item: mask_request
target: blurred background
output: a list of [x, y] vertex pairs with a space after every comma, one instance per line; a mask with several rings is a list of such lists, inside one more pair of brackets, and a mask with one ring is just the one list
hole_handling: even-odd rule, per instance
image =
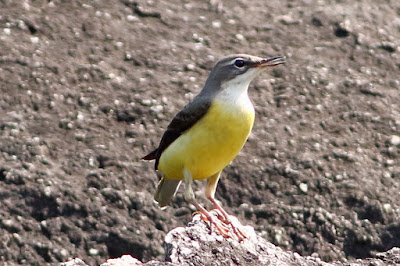
[[[264, 238], [285, 249], [319, 257], [326, 261], [348, 258], [364, 258], [400, 245], [400, 77], [400, 2], [396, 0], [378, 1], [305, 0], [159, 1], [126, 0], [60, 1], [7, 1], [0, 1], [0, 235], [0, 262], [36, 264], [54, 263], [78, 257], [93, 265], [127, 253], [143, 261], [163, 258], [163, 239], [168, 231], [191, 220], [192, 210], [179, 192], [170, 209], [162, 211], [152, 202], [157, 179], [152, 163], [139, 161], [141, 157], [157, 146], [164, 130], [174, 115], [200, 91], [211, 69], [218, 59], [232, 53], [247, 53], [259, 56], [285, 55], [288, 63], [264, 73], [251, 83], [249, 93], [256, 110], [256, 120], [251, 136], [240, 154], [223, 173], [216, 195], [228, 212], [237, 216], [242, 223], [253, 226]], [[197, 182], [198, 199], [203, 202], [203, 182]]]

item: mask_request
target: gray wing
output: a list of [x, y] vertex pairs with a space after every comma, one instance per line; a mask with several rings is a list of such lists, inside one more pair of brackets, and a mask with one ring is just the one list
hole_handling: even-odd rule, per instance
[[204, 116], [211, 105], [211, 101], [209, 97], [197, 96], [194, 100], [184, 107], [173, 119], [170, 123], [162, 137], [158, 148], [154, 150], [141, 159], [148, 160], [156, 159], [155, 165], [155, 169], [158, 169], [159, 160], [163, 151], [172, 143], [184, 132], [189, 129], [198, 121]]

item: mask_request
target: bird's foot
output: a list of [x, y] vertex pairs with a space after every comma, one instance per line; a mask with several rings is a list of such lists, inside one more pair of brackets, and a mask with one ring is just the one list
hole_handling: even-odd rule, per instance
[[240, 242], [247, 238], [248, 238], [243, 229], [244, 229], [242, 224], [236, 219], [234, 223], [226, 213], [224, 214], [221, 210], [217, 209], [215, 209], [211, 211], [211, 213], [215, 213], [217, 218], [228, 228], [229, 228], [233, 235], [237, 237], [238, 241]]
[[244, 227], [242, 225], [238, 226], [236, 226], [231, 223], [230, 225], [231, 225], [232, 230], [234, 234], [238, 239], [239, 242], [242, 242], [243, 240], [248, 238], [246, 234], [244, 232], [240, 227]]
[[226, 226], [226, 224], [221, 221], [218, 217], [213, 217], [210, 212], [205, 213], [201, 212], [196, 212], [193, 214], [200, 214], [200, 218], [209, 225], [210, 233], [211, 235], [213, 231], [213, 227], [215, 227], [215, 228], [219, 234], [226, 238], [230, 238], [229, 232], [230, 234], [230, 228]]
[[199, 213], [202, 220], [209, 224], [210, 233], [212, 233], [213, 225], [221, 235], [226, 238], [236, 238], [240, 242], [247, 238], [248, 238], [244, 231], [242, 226], [239, 221], [235, 220], [235, 223], [228, 217], [224, 215], [220, 210], [214, 209], [206, 214], [201, 212], [196, 212]]

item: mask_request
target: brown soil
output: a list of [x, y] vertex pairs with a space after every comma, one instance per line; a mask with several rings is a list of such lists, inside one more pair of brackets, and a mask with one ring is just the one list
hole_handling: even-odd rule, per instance
[[[201, 88], [212, 66], [220, 58], [231, 53], [247, 53], [260, 56], [285, 55], [288, 63], [256, 79], [251, 85], [250, 95], [256, 107], [256, 122], [251, 136], [241, 153], [225, 171], [217, 191], [217, 197], [230, 213], [237, 215], [242, 223], [252, 225], [268, 240], [284, 248], [305, 255], [314, 254], [327, 261], [348, 258], [364, 258], [400, 245], [400, 104], [400, 2], [396, 0], [381, 1], [365, 0], [358, 1], [262, 0], [207, 1], [76, 1], [14, 1], [4, 0], [0, 5], [0, 262], [37, 264], [52, 263], [79, 256], [91, 265], [128, 253], [144, 261], [163, 257], [162, 243], [166, 232], [189, 221], [192, 213], [180, 192], [171, 208], [161, 212], [151, 199], [158, 179], [151, 164], [139, 158], [156, 146], [169, 121]], [[202, 182], [196, 187], [202, 200]]]

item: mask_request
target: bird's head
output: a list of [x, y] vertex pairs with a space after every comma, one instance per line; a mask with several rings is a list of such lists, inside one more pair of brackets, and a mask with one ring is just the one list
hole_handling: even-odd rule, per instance
[[285, 63], [285, 58], [280, 56], [265, 58], [258, 57], [245, 54], [234, 54], [236, 55], [231, 55], [219, 60], [212, 70], [210, 74], [205, 87], [209, 87], [218, 88], [225, 87], [222, 85], [227, 83], [234, 84], [234, 83], [241, 84], [247, 88], [249, 84], [257, 74], [270, 67], [276, 66]]

